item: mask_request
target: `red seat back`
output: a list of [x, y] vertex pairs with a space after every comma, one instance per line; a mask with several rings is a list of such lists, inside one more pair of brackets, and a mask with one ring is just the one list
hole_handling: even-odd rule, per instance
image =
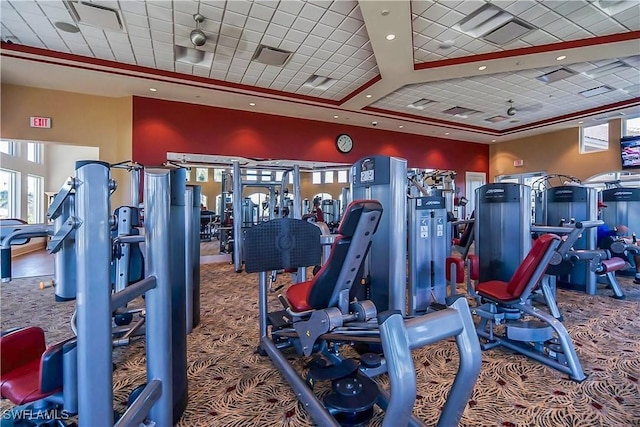
[[554, 242], [560, 240], [559, 236], [552, 234], [545, 234], [536, 240], [532, 248], [513, 275], [507, 286], [506, 291], [515, 298], [519, 298], [525, 290], [527, 286], [530, 282], [537, 268], [540, 264]]
[[44, 331], [38, 327], [29, 327], [9, 333], [0, 338], [0, 361], [1, 377], [14, 370], [35, 360], [39, 360], [45, 351], [45, 340]]

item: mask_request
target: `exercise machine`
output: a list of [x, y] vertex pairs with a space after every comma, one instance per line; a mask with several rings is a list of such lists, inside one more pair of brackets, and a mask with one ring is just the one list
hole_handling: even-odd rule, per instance
[[447, 232], [448, 228], [447, 213], [444, 197], [437, 196], [409, 198], [409, 207], [408, 234], [409, 238], [408, 249], [408, 286], [409, 290], [408, 294], [409, 315], [415, 315], [419, 313], [425, 313], [429, 310], [432, 303], [444, 304], [447, 293], [447, 285], [445, 275], [445, 259], [449, 251], [450, 243], [450, 236]]
[[524, 185], [509, 183], [492, 183], [479, 187], [476, 191], [475, 225], [473, 229], [474, 233], [475, 253], [479, 260], [479, 275], [480, 281], [499, 280], [508, 281], [512, 276], [524, 258], [531, 248], [530, 223], [531, 204], [530, 187]]
[[[480, 348], [466, 300], [461, 297], [442, 310], [406, 320], [397, 309], [378, 313], [372, 301], [352, 298], [353, 285], [358, 282], [363, 273], [362, 268], [373, 239], [380, 230], [382, 204], [373, 200], [355, 200], [346, 209], [329, 260], [312, 280], [292, 285], [280, 299], [285, 309], [274, 312], [268, 310], [268, 272], [279, 269], [298, 268], [317, 264], [321, 256], [320, 230], [309, 222], [286, 218], [270, 221], [252, 228], [246, 232], [246, 271], [259, 273], [259, 287], [260, 354], [268, 355], [294, 390], [303, 405], [317, 424], [322, 426], [363, 425], [373, 416], [376, 406], [386, 412], [382, 425], [386, 427], [405, 425], [424, 425], [412, 412], [416, 397], [416, 379], [411, 350], [448, 338], [455, 338], [460, 360], [458, 372], [448, 395], [437, 425], [442, 426], [458, 425], [480, 370]], [[382, 354], [366, 353], [360, 357], [360, 363], [342, 355], [341, 345], [362, 342], [382, 345]], [[297, 371], [283, 352], [291, 348], [301, 356], [314, 356], [305, 375]], [[331, 391], [320, 400], [313, 391], [317, 383], [328, 381], [332, 384]], [[371, 378], [388, 372], [390, 383], [389, 393], [379, 386]]]
[[[70, 184], [75, 192], [74, 222], [78, 224], [74, 247], [77, 270], [77, 294], [76, 303], [78, 336], [68, 342], [43, 349], [44, 338], [39, 328], [29, 328], [12, 332], [2, 337], [2, 371], [3, 395], [17, 404], [30, 404], [42, 414], [50, 403], [60, 410], [57, 414], [78, 414], [79, 426], [114, 425], [112, 379], [112, 313], [135, 298], [145, 295], [146, 317], [145, 331], [147, 374], [147, 384], [139, 389], [127, 410], [118, 420], [118, 426], [138, 425], [143, 422], [166, 426], [175, 424], [185, 408], [181, 404], [186, 393], [174, 380], [176, 374], [181, 368], [179, 362], [182, 349], [175, 346], [172, 336], [185, 333], [183, 320], [181, 330], [174, 325], [180, 318], [184, 319], [184, 306], [173, 303], [174, 276], [170, 275], [171, 267], [171, 240], [168, 232], [171, 228], [170, 171], [166, 169], [145, 169], [144, 196], [146, 208], [144, 227], [146, 277], [117, 292], [112, 292], [110, 264], [112, 252], [111, 235], [110, 194], [117, 186], [110, 176], [110, 164], [96, 161], [81, 161], [76, 163], [76, 177]], [[4, 395], [11, 380], [21, 385], [8, 395]], [[5, 358], [16, 361], [16, 353], [25, 364], [11, 363], [5, 366]], [[31, 342], [38, 343], [29, 347], [29, 357], [23, 357], [25, 345]], [[48, 364], [52, 366], [52, 376], [43, 375]], [[14, 414], [29, 414], [29, 410], [14, 410]], [[24, 388], [27, 384], [36, 388]], [[179, 196], [184, 199], [184, 190]]]
[[381, 156], [371, 156], [360, 159], [351, 167], [351, 200], [373, 199], [379, 201], [385, 211], [385, 216], [381, 221], [371, 243], [372, 247], [365, 265], [364, 287], [358, 287], [361, 299], [370, 299], [379, 311], [397, 310], [406, 315], [406, 285], [407, 233], [407, 163], [405, 159]]
[[[554, 234], [544, 234], [536, 240], [528, 254], [508, 281], [495, 280], [481, 281], [475, 285], [474, 294], [478, 303], [471, 311], [480, 318], [476, 328], [478, 334], [482, 339], [482, 349], [487, 350], [498, 346], [502, 346], [522, 354], [569, 375], [572, 380], [582, 381], [586, 378], [569, 334], [564, 326], [553, 313], [534, 306], [533, 301], [537, 292], [541, 292], [544, 300], [555, 302], [555, 298], [548, 286], [541, 286], [545, 272], [554, 258], [561, 241], [560, 237]], [[499, 324], [504, 327], [496, 328]]]

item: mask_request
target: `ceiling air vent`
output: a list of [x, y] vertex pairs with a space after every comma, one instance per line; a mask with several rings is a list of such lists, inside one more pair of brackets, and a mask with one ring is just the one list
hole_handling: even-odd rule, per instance
[[550, 72], [537, 77], [537, 79], [547, 84], [555, 82], [566, 78], [576, 74], [574, 71], [566, 68], [560, 68]]
[[110, 8], [93, 3], [78, 1], [80, 2], [65, 1], [64, 3], [74, 20], [79, 24], [83, 24], [99, 28], [106, 30], [125, 31], [122, 17], [119, 10]]
[[431, 104], [437, 102], [435, 101], [424, 98], [422, 98], [406, 106], [409, 108], [417, 109], [418, 110], [422, 110], [424, 109], [426, 105]]
[[324, 90], [327, 89], [336, 82], [336, 80], [328, 77], [316, 75], [313, 75], [307, 79], [303, 85], [303, 86], [312, 88], [316, 89], [320, 89]]
[[606, 86], [601, 86], [583, 91], [578, 93], [581, 95], [585, 97], [591, 97], [606, 93], [614, 90], [612, 87], [608, 86], [604, 85]]
[[252, 61], [254, 61], [268, 65], [277, 66], [284, 66], [289, 59], [292, 55], [292, 52], [287, 51], [280, 49], [271, 47], [264, 45], [259, 45], [254, 54]]
[[619, 72], [631, 68], [628, 64], [620, 60], [613, 62], [603, 66], [598, 67], [592, 70], [585, 72], [587, 76], [595, 79], [611, 74]]
[[211, 66], [212, 61], [213, 57], [213, 53], [193, 48], [176, 45], [175, 48], [175, 60], [179, 62], [202, 66]]
[[463, 19], [452, 28], [463, 32], [475, 38], [481, 38], [493, 44], [500, 45], [505, 45], [519, 38], [535, 29], [535, 27], [491, 4], [486, 4], [481, 7]]
[[448, 109], [443, 111], [444, 114], [447, 114], [462, 118], [466, 118], [470, 115], [477, 113], [480, 113], [480, 111], [458, 106]]
[[493, 123], [495, 123], [503, 121], [508, 119], [508, 117], [502, 116], [496, 116], [485, 119], [485, 121]]
[[632, 7], [636, 6], [637, 8], [638, 4], [637, 0], [596, 0], [593, 4], [602, 10], [610, 16], [615, 15]]

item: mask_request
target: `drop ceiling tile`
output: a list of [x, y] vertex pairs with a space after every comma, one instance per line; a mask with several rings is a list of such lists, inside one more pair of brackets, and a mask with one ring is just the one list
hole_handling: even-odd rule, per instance
[[412, 24], [412, 29], [414, 33], [418, 33], [420, 34], [428, 28], [432, 23], [432, 21], [428, 20], [427, 19], [420, 16], [418, 16], [413, 19]]
[[298, 15], [316, 22], [325, 14], [326, 10], [325, 8], [314, 5], [310, 3], [306, 3]]
[[323, 38], [312, 35], [308, 35], [303, 43], [307, 46], [318, 48], [317, 47], [321, 46], [325, 39]]
[[149, 28], [149, 21], [146, 15], [140, 15], [130, 12], [123, 12], [123, 18], [127, 28], [130, 26], [137, 26], [145, 28]]
[[291, 27], [294, 29], [307, 33], [315, 24], [314, 22], [305, 18], [299, 17], [297, 17]]
[[327, 11], [322, 17], [319, 22], [332, 28], [338, 27], [345, 18], [345, 16], [335, 12], [331, 11]]
[[411, 0], [411, 12], [414, 14], [420, 15], [421, 14], [432, 5], [432, 2], [424, 0]]
[[114, 60], [114, 57], [115, 58], [111, 49], [104, 49], [96, 48], [92, 47], [91, 49], [94, 55], [99, 58], [109, 60]]
[[283, 40], [279, 46], [279, 48], [284, 50], [286, 51], [293, 52], [297, 50], [299, 48], [300, 44], [301, 43], [289, 40]]
[[348, 32], [340, 30], [341, 29], [337, 29], [330, 35], [329, 39], [337, 42], [341, 44], [345, 42], [350, 38], [352, 34]]
[[283, 26], [272, 23], [268, 25], [268, 27], [265, 34], [267, 36], [275, 37], [277, 39], [282, 39], [287, 34], [288, 28]]
[[430, 24], [425, 30], [421, 32], [424, 36], [433, 38], [437, 37], [442, 33], [448, 29], [442, 25], [435, 23]]
[[246, 16], [241, 14], [229, 11], [228, 11], [224, 14], [223, 23], [227, 24], [241, 28], [245, 25], [246, 20]]
[[[151, 36], [152, 40], [161, 42], [166, 43], [173, 43], [174, 39], [172, 34], [151, 30]], [[137, 35], [135, 34], [130, 33], [132, 32], [128, 32], [132, 35]]]
[[239, 14], [244, 15], [248, 14], [252, 5], [252, 1], [246, 0], [235, 0], [233, 1], [226, 1], [226, 7], [227, 11], [234, 12]]
[[451, 26], [452, 26], [461, 20], [466, 16], [454, 10], [449, 11], [449, 12], [439, 19], [438, 18], [438, 23], [442, 25], [450, 27]]
[[[304, 2], [294, 1], [284, 1], [278, 3], [278, 10], [289, 13], [293, 15], [298, 15], [304, 6]], [[254, 5], [256, 4], [254, 1]]]
[[280, 25], [286, 27], [291, 27], [296, 18], [296, 16], [283, 11], [277, 10], [273, 16], [271, 20], [272, 23]]
[[[202, 77], [209, 77], [210, 72], [210, 68], [201, 66], [194, 65], [193, 68], [193, 75], [194, 75]], [[229, 81], [239, 82], [240, 76], [228, 76]]]
[[[70, 14], [67, 10], [63, 8], [63, 9], [56, 7], [51, 6], [45, 3], [40, 3], [40, 6], [44, 13], [52, 22], [59, 21], [67, 22], [72, 23], [73, 21]], [[2, 9], [2, 19], [9, 18], [5, 14], [5, 9]]]
[[502, 8], [511, 14], [518, 15], [526, 11], [536, 5], [535, 1], [527, 0], [518, 0], [504, 7], [498, 2], [494, 2], [498, 7]]
[[[210, 78], [222, 81], [226, 78], [226, 71], [216, 70], [211, 70], [210, 74]], [[191, 74], [193, 70], [191, 65], [191, 69], [190, 70], [187, 74]], [[177, 70], [178, 72], [177, 67], [180, 63], [176, 63], [176, 72]]]
[[318, 24], [317, 23], [313, 29], [312, 28], [311, 34], [324, 38], [326, 38], [333, 32], [333, 28], [327, 25], [326, 25], [319, 23]]
[[173, 17], [173, 12], [171, 8], [162, 7], [156, 4], [151, 3], [147, 1], [147, 12], [149, 17], [166, 21], [172, 21]]
[[623, 31], [626, 29], [621, 25], [612, 21], [601, 21], [590, 26], [589, 31], [599, 36], [618, 33]]
[[[151, 33], [149, 28], [145, 28], [131, 25], [133, 26], [128, 27], [128, 34], [132, 36], [147, 38], [150, 38], [150, 33]], [[172, 38], [170, 34], [168, 35]], [[165, 34], [167, 33], [162, 33]]]
[[44, 16], [42, 11], [36, 2], [30, 1], [18, 1], [14, 0], [9, 2], [19, 14], [28, 13], [37, 15]]
[[224, 9], [219, 8], [217, 7], [213, 7], [207, 4], [201, 2], [199, 12], [207, 19], [212, 20], [221, 21], [223, 17]]
[[245, 27], [244, 31], [253, 31], [261, 33], [265, 31], [269, 24], [268, 22], [255, 18], [250, 17], [247, 21]]
[[329, 9], [344, 15], [347, 16], [351, 14], [353, 10], [357, 6], [357, 2], [352, 0], [348, 0], [344, 1], [339, 1], [327, 2], [330, 3]]

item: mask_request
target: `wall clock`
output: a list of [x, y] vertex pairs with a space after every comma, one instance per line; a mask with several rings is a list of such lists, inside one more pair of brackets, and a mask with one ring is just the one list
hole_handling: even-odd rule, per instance
[[336, 141], [336, 146], [339, 152], [344, 153], [348, 153], [352, 150], [353, 146], [353, 139], [347, 134], [341, 134], [337, 136]]

